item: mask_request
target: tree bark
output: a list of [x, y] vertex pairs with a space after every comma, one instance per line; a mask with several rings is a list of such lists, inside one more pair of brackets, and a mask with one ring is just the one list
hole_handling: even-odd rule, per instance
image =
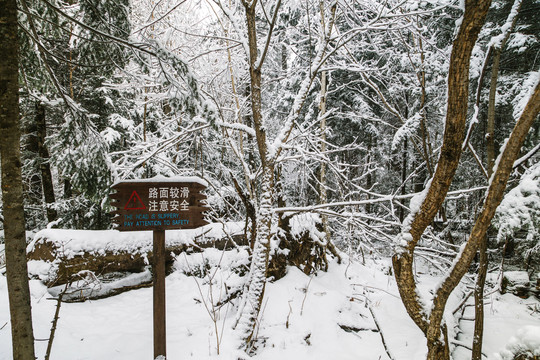
[[479, 260], [479, 265], [475, 289], [474, 288], [475, 311], [475, 318], [471, 360], [482, 360], [482, 348], [484, 324], [484, 291], [488, 265], [487, 244], [487, 233], [480, 243], [478, 248]]
[[[36, 122], [34, 121], [27, 121], [25, 122], [21, 121], [21, 129], [22, 133], [21, 138], [21, 156], [24, 157], [25, 152], [28, 158], [35, 159], [39, 152]], [[32, 169], [32, 174], [27, 174], [23, 182], [23, 190], [25, 201], [29, 204], [35, 206], [41, 206], [43, 202], [43, 196], [40, 176], [38, 176], [39, 170], [36, 166], [36, 170]]]
[[255, 340], [257, 319], [260, 311], [265, 288], [270, 250], [270, 233], [272, 217], [272, 191], [273, 185], [271, 169], [265, 169], [263, 176], [261, 187], [262, 194], [257, 214], [256, 240], [253, 249], [247, 288], [242, 300], [239, 311], [239, 316], [237, 322], [239, 331], [247, 351], [250, 351]]
[[[366, 170], [368, 172], [366, 176], [366, 189], [370, 189], [372, 188], [374, 179], [371, 170], [371, 164], [373, 160], [372, 159], [374, 158], [373, 153], [373, 138], [372, 134], [367, 133], [367, 153], [366, 162], [368, 166]], [[371, 204], [368, 202], [365, 206], [365, 210], [367, 214], [370, 214], [372, 210]], [[367, 199], [369, 199], [371, 195], [367, 194], [366, 195]], [[349, 161], [351, 160], [346, 160]]]
[[396, 280], [402, 300], [409, 315], [421, 330], [426, 334], [428, 342], [428, 359], [444, 360], [450, 358], [447, 349], [448, 344], [444, 343], [445, 333], [439, 322], [435, 329], [419, 298], [413, 271], [414, 250], [423, 233], [438, 212], [445, 198], [457, 168], [465, 135], [465, 126], [467, 114], [469, 82], [469, 67], [471, 54], [492, 0], [483, 0], [477, 1], [465, 0], [465, 10], [460, 28], [453, 44], [450, 61], [448, 81], [447, 110], [444, 136], [437, 167], [418, 211], [410, 214], [404, 223], [402, 232], [397, 242], [403, 247], [392, 257]]
[[[407, 186], [406, 185], [408, 165], [407, 159], [408, 155], [408, 138], [405, 138], [403, 143], [402, 158], [401, 181], [401, 195], [405, 195]], [[402, 223], [405, 217], [405, 210], [404, 206], [400, 206], [398, 211], [399, 217], [400, 222]]]
[[[500, 61], [502, 51], [516, 23], [517, 17], [513, 12], [514, 8], [519, 11], [522, 0], [516, 0], [513, 6], [509, 17], [513, 17], [511, 22], [512, 26], [505, 31], [503, 39], [500, 44], [489, 49], [489, 53], [493, 53], [493, 60], [490, 83], [488, 105], [486, 136], [487, 171], [488, 179], [492, 177], [495, 163], [496, 151], [494, 138], [496, 97], [496, 92]], [[488, 238], [487, 233], [480, 242], [478, 250], [479, 256], [479, 266], [474, 294], [475, 304], [475, 320], [471, 360], [482, 360], [482, 350], [484, 326], [484, 291], [489, 259], [487, 253]], [[480, 88], [477, 92], [480, 93]]]
[[433, 173], [431, 159], [432, 152], [431, 149], [431, 145], [428, 138], [429, 135], [427, 131], [426, 120], [427, 116], [426, 105], [427, 98], [426, 87], [426, 82], [425, 59], [425, 55], [423, 47], [422, 37], [419, 37], [418, 42], [420, 53], [420, 58], [422, 66], [420, 71], [417, 75], [419, 83], [421, 89], [420, 108], [421, 115], [420, 126], [420, 134], [422, 141], [422, 146], [423, 156], [426, 162], [427, 169], [431, 177]]
[[[428, 338], [438, 332], [441, 324], [445, 306], [450, 294], [459, 283], [464, 275], [468, 270], [480, 243], [483, 239], [499, 204], [502, 200], [514, 162], [517, 158], [526, 136], [532, 124], [540, 112], [540, 84], [537, 73], [536, 85], [522, 114], [516, 124], [499, 158], [499, 162], [492, 178], [481, 212], [474, 225], [468, 240], [459, 258], [435, 294], [432, 310], [429, 320]], [[444, 359], [432, 354], [427, 359], [434, 360]]]
[[250, 3], [243, 1], [246, 16], [249, 53], [252, 118], [262, 170], [261, 185], [261, 197], [256, 212], [256, 232], [247, 287], [242, 299], [237, 319], [238, 329], [246, 349], [250, 351], [256, 336], [256, 325], [264, 294], [270, 251], [271, 222], [272, 218], [272, 195], [274, 191], [274, 172], [273, 165], [268, 162], [266, 131], [263, 125], [261, 94], [261, 83], [262, 79], [261, 66], [258, 62], [258, 52], [256, 18], [256, 0]]
[[11, 322], [13, 355], [13, 360], [35, 360], [34, 344], [26, 256], [25, 222], [23, 204], [23, 191], [21, 169], [19, 114], [18, 57], [17, 4], [15, 0], [0, 0], [0, 53], [4, 55], [0, 56], [0, 131], [2, 138], [0, 146], [2, 189], [5, 241], [6, 271]]
[[261, 90], [262, 74], [260, 66], [257, 62], [258, 56], [256, 17], [256, 7], [257, 1], [254, 1], [250, 4], [244, 3], [246, 15], [248, 36], [250, 72], [250, 90], [253, 123], [256, 134], [257, 145], [262, 166], [267, 167], [267, 152], [266, 131], [263, 125], [263, 122], [261, 108], [262, 104], [261, 99]]
[[36, 114], [35, 118], [37, 127], [38, 149], [40, 160], [41, 181], [46, 208], [47, 218], [49, 222], [56, 220], [57, 216], [57, 211], [51, 207], [55, 202], [54, 188], [51, 171], [49, 159], [50, 158], [49, 153], [45, 145], [46, 133], [46, 115], [44, 103], [36, 103]]
[[[326, 116], [327, 82], [327, 75], [326, 71], [322, 71], [320, 76], [321, 78], [321, 84], [319, 108], [320, 112], [319, 115], [320, 121], [320, 151], [324, 155], [327, 150], [326, 137], [326, 132], [327, 128], [326, 121]], [[326, 164], [323, 160], [320, 166], [319, 190], [319, 202], [323, 204], [327, 203], [326, 171]], [[330, 231], [328, 225], [328, 215], [324, 214], [321, 217], [323, 228], [325, 234], [326, 242], [330, 243]]]

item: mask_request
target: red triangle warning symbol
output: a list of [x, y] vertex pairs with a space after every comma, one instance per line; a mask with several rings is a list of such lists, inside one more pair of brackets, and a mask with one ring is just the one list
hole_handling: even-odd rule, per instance
[[134, 190], [124, 208], [124, 210], [142, 210], [146, 209], [146, 207], [135, 190]]

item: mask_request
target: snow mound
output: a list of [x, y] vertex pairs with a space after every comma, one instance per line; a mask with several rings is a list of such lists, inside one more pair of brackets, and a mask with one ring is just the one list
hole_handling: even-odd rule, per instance
[[529, 325], [519, 329], [516, 335], [511, 337], [506, 347], [506, 349], [495, 355], [495, 359], [500, 360], [512, 360], [517, 358], [522, 359], [536, 359], [540, 354], [540, 326]]

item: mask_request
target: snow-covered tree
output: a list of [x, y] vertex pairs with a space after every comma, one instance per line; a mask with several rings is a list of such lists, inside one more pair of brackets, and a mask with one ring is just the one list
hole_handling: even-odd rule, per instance
[[494, 224], [497, 229], [497, 242], [504, 242], [509, 238], [517, 242], [524, 259], [528, 262], [535, 255], [540, 254], [540, 163], [536, 162], [521, 177], [517, 186], [512, 189], [505, 196], [496, 212], [494, 220]]

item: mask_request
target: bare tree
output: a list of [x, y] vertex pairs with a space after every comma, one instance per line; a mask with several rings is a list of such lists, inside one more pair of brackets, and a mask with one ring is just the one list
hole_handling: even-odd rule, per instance
[[257, 38], [257, 7], [261, 6], [265, 12], [263, 4], [255, 0], [250, 2], [243, 0], [242, 3], [245, 9], [245, 17], [247, 24], [248, 53], [250, 74], [250, 94], [253, 125], [255, 132], [258, 152], [261, 164], [260, 198], [258, 202], [256, 226], [256, 234], [248, 283], [240, 309], [238, 321], [244, 342], [249, 346], [254, 339], [255, 328], [263, 298], [270, 252], [271, 229], [273, 213], [273, 197], [275, 181], [274, 173], [276, 161], [292, 131], [308, 92], [324, 60], [335, 16], [336, 6], [332, 7], [327, 27], [321, 31], [325, 34], [320, 42], [318, 51], [313, 62], [313, 69], [303, 81], [284, 124], [272, 144], [268, 142], [265, 123], [262, 114], [262, 105], [261, 96], [262, 82], [261, 77], [263, 65], [267, 55], [275, 24], [282, 1], [277, 0], [273, 7], [274, 13], [268, 24], [269, 29], [266, 35], [264, 48], [260, 49]]
[[461, 25], [454, 41], [450, 60], [448, 80], [447, 111], [444, 137], [436, 170], [428, 186], [423, 193], [424, 197], [418, 209], [411, 209], [411, 214], [404, 220], [402, 232], [398, 237], [399, 248], [393, 259], [395, 275], [401, 297], [409, 315], [420, 329], [426, 334], [428, 346], [428, 359], [449, 359], [449, 353], [446, 328], [441, 328], [440, 321], [431, 322], [430, 315], [422, 304], [418, 294], [413, 269], [414, 250], [422, 235], [439, 210], [445, 198], [458, 165], [465, 133], [465, 126], [467, 114], [467, 104], [469, 84], [469, 66], [471, 54], [491, 3], [491, 0], [484, 0], [476, 2], [468, 0], [465, 4], [465, 9]]
[[434, 217], [446, 196], [458, 163], [465, 134], [465, 123], [467, 112], [469, 59], [491, 1], [466, 1], [463, 20], [453, 46], [449, 72], [446, 125], [443, 143], [437, 169], [428, 186], [421, 196], [418, 208], [413, 208], [410, 215], [404, 222], [401, 234], [397, 237], [401, 246], [393, 258], [396, 279], [403, 302], [410, 316], [427, 337], [428, 359], [433, 360], [450, 359], [447, 329], [443, 319], [446, 304], [450, 295], [467, 271], [494, 215], [497, 207], [502, 199], [511, 170], [530, 127], [540, 111], [540, 90], [538, 73], [533, 73], [528, 82], [528, 91], [516, 112], [517, 122], [496, 163], [487, 192], [483, 200], [483, 207], [472, 229], [469, 237], [450, 270], [434, 294], [431, 304], [427, 305], [420, 299], [417, 289], [412, 266], [415, 248], [423, 233]]

